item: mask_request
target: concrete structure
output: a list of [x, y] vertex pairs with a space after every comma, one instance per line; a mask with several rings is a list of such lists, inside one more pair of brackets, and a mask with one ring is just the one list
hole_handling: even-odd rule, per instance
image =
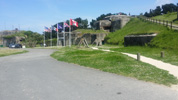
[[150, 43], [148, 42], [152, 42], [150, 41], [158, 34], [153, 34], [151, 35], [129, 35], [124, 37], [124, 46], [135, 46], [133, 45], [145, 46], [143, 45]]
[[126, 15], [113, 15], [105, 17], [105, 19], [103, 20], [101, 20], [96, 23], [97, 29], [102, 30], [111, 31], [112, 32], [122, 28], [130, 21], [130, 17]]
[[[106, 35], [107, 37], [107, 34], [105, 33], [98, 33], [96, 34], [88, 33], [84, 34], [80, 33], [73, 32], [75, 33], [71, 33], [71, 39], [72, 45], [78, 45], [78, 44], [82, 38], [85, 38], [88, 44], [92, 44], [96, 41], [100, 43], [99, 45], [105, 44], [104, 43], [104, 39]], [[59, 39], [60, 37], [59, 41], [59, 45], [62, 46], [64, 45], [63, 38], [60, 38], [64, 36], [61, 34], [63, 33], [59, 34]], [[66, 45], [69, 45], [69, 33], [66, 33], [65, 37], [65, 41]]]
[[24, 37], [19, 37], [5, 38], [2, 37], [13, 34], [18, 32], [20, 31], [16, 28], [15, 30], [10, 31], [8, 30], [4, 31], [0, 31], [0, 45], [7, 46], [9, 46], [9, 44], [14, 43], [20, 43], [20, 42], [23, 38]]
[[15, 44], [20, 43], [21, 45], [21, 41], [22, 41], [26, 38], [22, 37], [17, 36], [10, 38], [3, 38], [3, 45], [8, 47], [10, 43], [11, 44]]

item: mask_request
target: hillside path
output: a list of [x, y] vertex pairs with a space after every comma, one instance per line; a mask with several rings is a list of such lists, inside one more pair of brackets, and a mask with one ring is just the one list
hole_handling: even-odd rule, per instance
[[[163, 62], [161, 61], [146, 57], [142, 56], [140, 56], [140, 60], [143, 62], [150, 64], [156, 67], [161, 69], [166, 70], [171, 74], [178, 78], [178, 66], [172, 65], [168, 63]], [[121, 53], [127, 55], [135, 59], [137, 59], [137, 55], [126, 53]]]

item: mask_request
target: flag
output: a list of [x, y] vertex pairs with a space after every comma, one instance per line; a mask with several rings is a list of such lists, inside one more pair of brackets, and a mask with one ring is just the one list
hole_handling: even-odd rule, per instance
[[58, 29], [63, 29], [61, 25], [59, 24], [57, 24], [56, 30], [58, 33]]
[[50, 32], [50, 29], [49, 28], [45, 26], [44, 29], [45, 32]]
[[70, 27], [65, 21], [64, 23], [64, 27]]
[[51, 31], [56, 29], [53, 29], [56, 27], [52, 26], [50, 27]]
[[75, 20], [70, 19], [70, 25], [76, 25], [74, 26], [78, 27], [78, 22], [74, 21]]
[[61, 25], [59, 23], [57, 26], [57, 29], [63, 29]]
[[59, 24], [58, 29], [63, 29], [61, 25], [60, 26]]

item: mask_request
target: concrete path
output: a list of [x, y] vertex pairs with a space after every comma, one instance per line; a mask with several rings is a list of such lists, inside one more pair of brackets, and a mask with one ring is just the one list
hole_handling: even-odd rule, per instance
[[[140, 56], [140, 60], [143, 62], [150, 64], [156, 67], [161, 69], [166, 70], [171, 74], [178, 78], [178, 66], [172, 65], [168, 63], [165, 63], [161, 61], [146, 57], [142, 56]], [[127, 55], [133, 58], [137, 59], [137, 55], [126, 53], [121, 53]]]
[[58, 61], [50, 57], [50, 54], [55, 50], [43, 49], [28, 49], [29, 51], [28, 53], [22, 54], [3, 57], [0, 57], [0, 100], [178, 100], [178, 92], [171, 89], [167, 87], [151, 83], [140, 81], [134, 79], [121, 76], [97, 70], [63, 62]]

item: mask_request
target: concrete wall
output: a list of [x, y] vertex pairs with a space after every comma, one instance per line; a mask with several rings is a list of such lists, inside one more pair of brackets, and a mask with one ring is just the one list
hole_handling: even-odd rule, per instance
[[130, 17], [125, 15], [110, 15], [112, 16], [108, 16], [104, 18], [106, 19], [98, 21], [99, 22], [95, 23], [97, 27], [97, 29], [102, 30], [111, 31], [112, 32], [122, 28], [130, 21]]
[[9, 38], [3, 38], [3, 45], [8, 47], [10, 43], [11, 44], [14, 44], [21, 43], [21, 41], [25, 38], [21, 37], [15, 36], [17, 37]]
[[124, 46], [135, 46], [139, 45], [140, 46], [144, 46], [146, 44], [150, 43], [151, 41], [156, 35], [128, 35], [130, 36], [125, 36], [124, 39]]
[[[78, 45], [78, 44], [82, 38], [85, 38], [88, 44], [92, 44], [96, 39], [102, 43], [104, 40], [104, 38], [108, 35], [105, 33], [99, 33], [95, 34], [89, 33], [84, 34], [80, 33], [71, 33], [71, 41], [72, 45]], [[65, 37], [65, 41], [66, 45], [69, 45], [69, 33], [66, 33]], [[59, 45], [62, 46], [64, 45], [63, 39], [60, 39], [59, 41]], [[61, 35], [60, 35], [58, 36], [63, 36]]]

